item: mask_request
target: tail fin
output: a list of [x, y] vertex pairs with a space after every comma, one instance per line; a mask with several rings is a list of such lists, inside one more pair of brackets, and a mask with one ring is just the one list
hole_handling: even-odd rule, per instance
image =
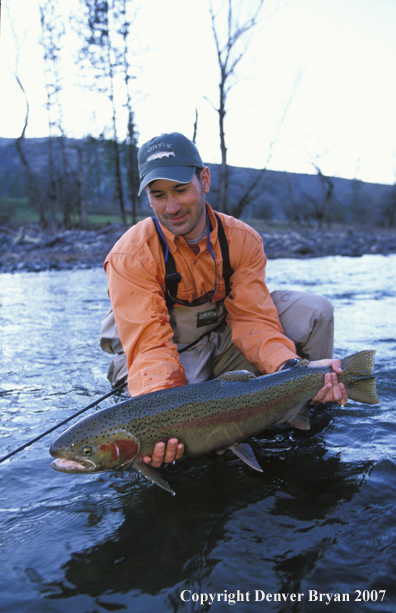
[[349, 398], [358, 402], [369, 404], [378, 404], [379, 400], [376, 392], [375, 377], [370, 377], [364, 379], [353, 381], [347, 387], [348, 396]]
[[376, 393], [376, 383], [375, 378], [372, 374], [374, 366], [375, 351], [362, 351], [342, 359], [342, 364], [343, 374], [341, 378], [345, 384], [349, 398], [356, 401], [371, 404], [376, 404], [380, 402]]

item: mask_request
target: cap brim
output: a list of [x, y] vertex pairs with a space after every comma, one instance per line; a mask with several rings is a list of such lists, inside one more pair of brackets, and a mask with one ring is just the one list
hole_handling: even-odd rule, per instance
[[161, 166], [151, 170], [142, 180], [139, 189], [138, 196], [140, 196], [144, 188], [150, 183], [156, 180], [167, 180], [182, 183], [188, 183], [192, 180], [195, 173], [196, 167], [176, 166]]

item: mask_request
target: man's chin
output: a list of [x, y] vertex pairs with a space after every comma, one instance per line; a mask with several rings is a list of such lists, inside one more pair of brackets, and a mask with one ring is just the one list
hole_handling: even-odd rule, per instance
[[191, 228], [191, 223], [187, 215], [179, 220], [167, 220], [166, 224], [163, 224], [168, 230], [177, 236], [183, 236], [190, 233], [193, 228]]

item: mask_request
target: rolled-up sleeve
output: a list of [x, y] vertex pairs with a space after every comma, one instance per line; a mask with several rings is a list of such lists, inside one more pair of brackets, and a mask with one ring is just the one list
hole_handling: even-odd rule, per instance
[[139, 258], [120, 253], [111, 253], [104, 264], [108, 280], [109, 294], [122, 346], [127, 358], [129, 392], [133, 396], [162, 389], [184, 385], [186, 381], [185, 372], [180, 362], [176, 345], [172, 342], [173, 332], [169, 322], [169, 315], [165, 302], [160, 278], [161, 270], [156, 261], [145, 262], [143, 257]]
[[237, 227], [231, 234], [230, 242], [236, 242], [238, 249], [230, 249], [235, 258], [233, 263], [234, 273], [231, 278], [231, 291], [225, 302], [228, 314], [227, 321], [232, 333], [232, 340], [235, 345], [256, 368], [264, 373], [273, 373], [280, 365], [293, 357], [298, 357], [294, 343], [284, 335], [277, 311], [265, 282], [265, 276], [266, 258], [261, 237], [255, 232], [240, 232]]

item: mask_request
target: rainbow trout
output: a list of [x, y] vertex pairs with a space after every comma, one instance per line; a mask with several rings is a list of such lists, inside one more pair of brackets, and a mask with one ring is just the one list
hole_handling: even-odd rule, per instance
[[[230, 449], [252, 468], [262, 471], [249, 445], [242, 442], [268, 428], [286, 422], [298, 429], [309, 430], [309, 402], [323, 386], [325, 374], [332, 370], [327, 367], [307, 367], [308, 361], [303, 361], [292, 368], [278, 373], [256, 377], [247, 371], [238, 371], [227, 373], [214, 380], [145, 394], [101, 410], [82, 419], [62, 433], [51, 445], [50, 452], [56, 459], [51, 466], [57, 470], [70, 473], [110, 471], [131, 466], [153, 482], [174, 494], [170, 487], [153, 468], [141, 462], [143, 456], [152, 454], [155, 443], [175, 437], [185, 445], [185, 455], [195, 457], [221, 450]], [[350, 399], [369, 404], [378, 404], [373, 373], [375, 351], [363, 351], [342, 360], [343, 373], [338, 379], [344, 383]]]

